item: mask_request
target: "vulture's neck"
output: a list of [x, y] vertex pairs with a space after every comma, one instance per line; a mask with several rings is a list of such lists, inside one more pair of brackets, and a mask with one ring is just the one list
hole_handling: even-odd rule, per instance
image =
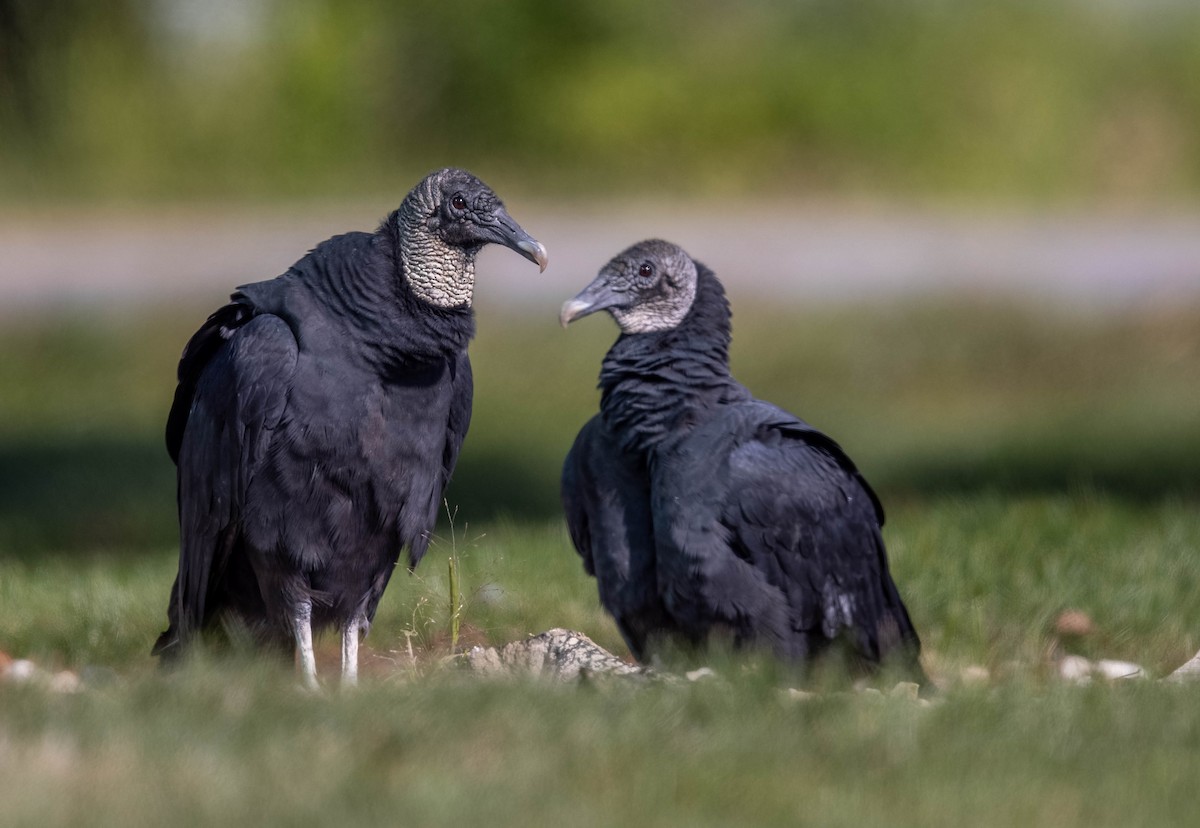
[[724, 291], [716, 276], [699, 264], [696, 300], [682, 323], [672, 330], [654, 333], [622, 335], [604, 358], [600, 378], [602, 418], [627, 450], [644, 451], [652, 449], [665, 439], [703, 422], [724, 403], [747, 396], [747, 391], [730, 376], [728, 355], [731, 338], [731, 313]]
[[477, 249], [466, 249], [450, 245], [429, 229], [429, 217], [436, 208], [433, 194], [424, 186], [418, 186], [405, 199], [395, 214], [402, 278], [405, 284], [414, 295], [428, 304], [441, 309], [471, 307], [475, 277], [475, 260]]
[[419, 369], [454, 359], [466, 349], [475, 331], [474, 316], [470, 305], [445, 308], [430, 304], [417, 295], [403, 277], [396, 216], [393, 212], [374, 235], [362, 234], [355, 253], [330, 259], [320, 257], [313, 264], [323, 272], [323, 278], [310, 281], [310, 289], [321, 295], [324, 311], [345, 326], [345, 337], [340, 347], [352, 347], [366, 362], [383, 375]]
[[[465, 351], [475, 332], [474, 314], [470, 301], [470, 291], [473, 286], [474, 256], [439, 242], [441, 250], [424, 243], [413, 245], [413, 235], [406, 238], [403, 209], [392, 213], [376, 233], [377, 247], [387, 258], [389, 294], [388, 299], [365, 311], [376, 321], [383, 338], [378, 344], [378, 353], [383, 361], [402, 364], [449, 358]], [[413, 279], [409, 266], [427, 274], [434, 270], [432, 266], [424, 267], [426, 255], [437, 256], [438, 266], [444, 273], [458, 272], [456, 284], [467, 284], [464, 302], [430, 302], [429, 291], [421, 289], [418, 283], [425, 284], [420, 277]], [[447, 288], [440, 296], [463, 295], [462, 288], [454, 288], [447, 276], [441, 283]]]
[[474, 333], [474, 317], [470, 304], [441, 309], [417, 296], [403, 277], [398, 211], [392, 213], [374, 233], [348, 233], [322, 242], [280, 278], [241, 287], [237, 295], [264, 312], [277, 314], [288, 320], [297, 333], [302, 348], [317, 353], [356, 354], [384, 375], [446, 362], [464, 352]]

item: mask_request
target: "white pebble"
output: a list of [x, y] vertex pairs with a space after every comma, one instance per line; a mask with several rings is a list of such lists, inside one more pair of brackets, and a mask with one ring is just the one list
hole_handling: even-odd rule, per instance
[[37, 677], [39, 671], [36, 665], [32, 661], [25, 659], [20, 659], [12, 662], [5, 674], [6, 680], [15, 683], [24, 683], [32, 680]]
[[1139, 665], [1129, 662], [1105, 659], [1095, 663], [1095, 671], [1106, 679], [1113, 680], [1144, 678], [1148, 677], [1146, 671]]
[[81, 683], [78, 675], [70, 671], [62, 671], [55, 674], [50, 680], [47, 687], [53, 692], [62, 693], [74, 693], [80, 690]]
[[1063, 680], [1079, 684], [1089, 684], [1092, 678], [1093, 666], [1089, 659], [1076, 655], [1068, 655], [1063, 658], [1059, 664], [1059, 675]]
[[1067, 655], [1059, 664], [1059, 675], [1064, 680], [1080, 684], [1087, 684], [1095, 677], [1111, 681], [1147, 677], [1147, 672], [1139, 665], [1129, 662], [1105, 659], [1093, 662], [1079, 655]]
[[1200, 653], [1197, 653], [1193, 658], [1181, 666], [1168, 676], [1168, 680], [1177, 682], [1179, 681], [1196, 680], [1200, 679]]
[[979, 665], [969, 665], [961, 669], [960, 678], [964, 685], [973, 686], [978, 686], [987, 684], [990, 680], [990, 672], [986, 667]]

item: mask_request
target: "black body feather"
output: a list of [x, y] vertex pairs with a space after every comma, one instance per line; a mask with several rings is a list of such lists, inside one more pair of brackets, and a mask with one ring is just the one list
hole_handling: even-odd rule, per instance
[[621, 335], [604, 360], [600, 377], [601, 411], [582, 428], [563, 466], [562, 493], [570, 535], [588, 573], [596, 577], [602, 604], [614, 618], [634, 656], [642, 661], [662, 639], [700, 646], [718, 629], [731, 634], [736, 644], [766, 647], [788, 660], [804, 664], [842, 638], [867, 665], [894, 658], [920, 678], [918, 637], [890, 574], [881, 533], [884, 513], [873, 491], [837, 443], [789, 413], [757, 399], [729, 373], [730, 313], [722, 286], [711, 272], [697, 263], [696, 297], [682, 322], [669, 330]]
[[197, 632], [226, 617], [247, 626], [260, 642], [292, 647], [291, 614], [298, 599], [311, 598], [313, 626], [341, 626], [357, 616], [370, 621], [403, 547], [411, 568], [423, 557], [444, 491], [471, 419], [472, 377], [466, 350], [475, 328], [471, 307], [443, 309], [419, 301], [402, 280], [396, 212], [374, 233], [351, 233], [324, 241], [279, 278], [244, 286], [191, 337], [179, 365], [178, 386], [166, 429], [167, 449], [176, 463], [181, 540], [179, 570], [168, 610], [170, 626], [154, 646], [155, 655], [175, 656]]

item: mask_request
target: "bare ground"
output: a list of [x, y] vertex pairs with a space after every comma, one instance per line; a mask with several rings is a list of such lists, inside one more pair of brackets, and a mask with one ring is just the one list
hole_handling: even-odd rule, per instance
[[[1200, 213], [1135, 212], [990, 214], [872, 206], [777, 202], [727, 207], [642, 203], [589, 205], [511, 202], [510, 209], [550, 250], [551, 267], [545, 275], [505, 251], [488, 249], [481, 256], [477, 302], [524, 306], [552, 313], [620, 249], [642, 238], [659, 236], [679, 243], [718, 272], [736, 300], [845, 301], [940, 293], [1003, 295], [1103, 307], [1196, 300], [1200, 295]], [[12, 312], [59, 306], [178, 302], [219, 302], [235, 285], [277, 276], [316, 242], [347, 229], [371, 229], [392, 204], [257, 207], [171, 207], [155, 212], [98, 210], [24, 216], [12, 210], [0, 217], [0, 308]]]

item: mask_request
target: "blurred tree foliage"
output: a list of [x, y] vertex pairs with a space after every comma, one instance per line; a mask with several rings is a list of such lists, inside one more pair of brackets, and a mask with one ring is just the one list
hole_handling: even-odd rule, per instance
[[440, 3], [334, 0], [0, 0], [0, 191], [5, 199], [311, 197], [400, 189], [435, 165], [459, 163], [539, 192], [612, 191], [678, 194], [884, 192], [1027, 198], [1188, 198], [1200, 192], [1200, 5], [1186, 0], [996, 0], [759, 0], [743, 3], [624, 0], [595, 3], [477, 0]]

